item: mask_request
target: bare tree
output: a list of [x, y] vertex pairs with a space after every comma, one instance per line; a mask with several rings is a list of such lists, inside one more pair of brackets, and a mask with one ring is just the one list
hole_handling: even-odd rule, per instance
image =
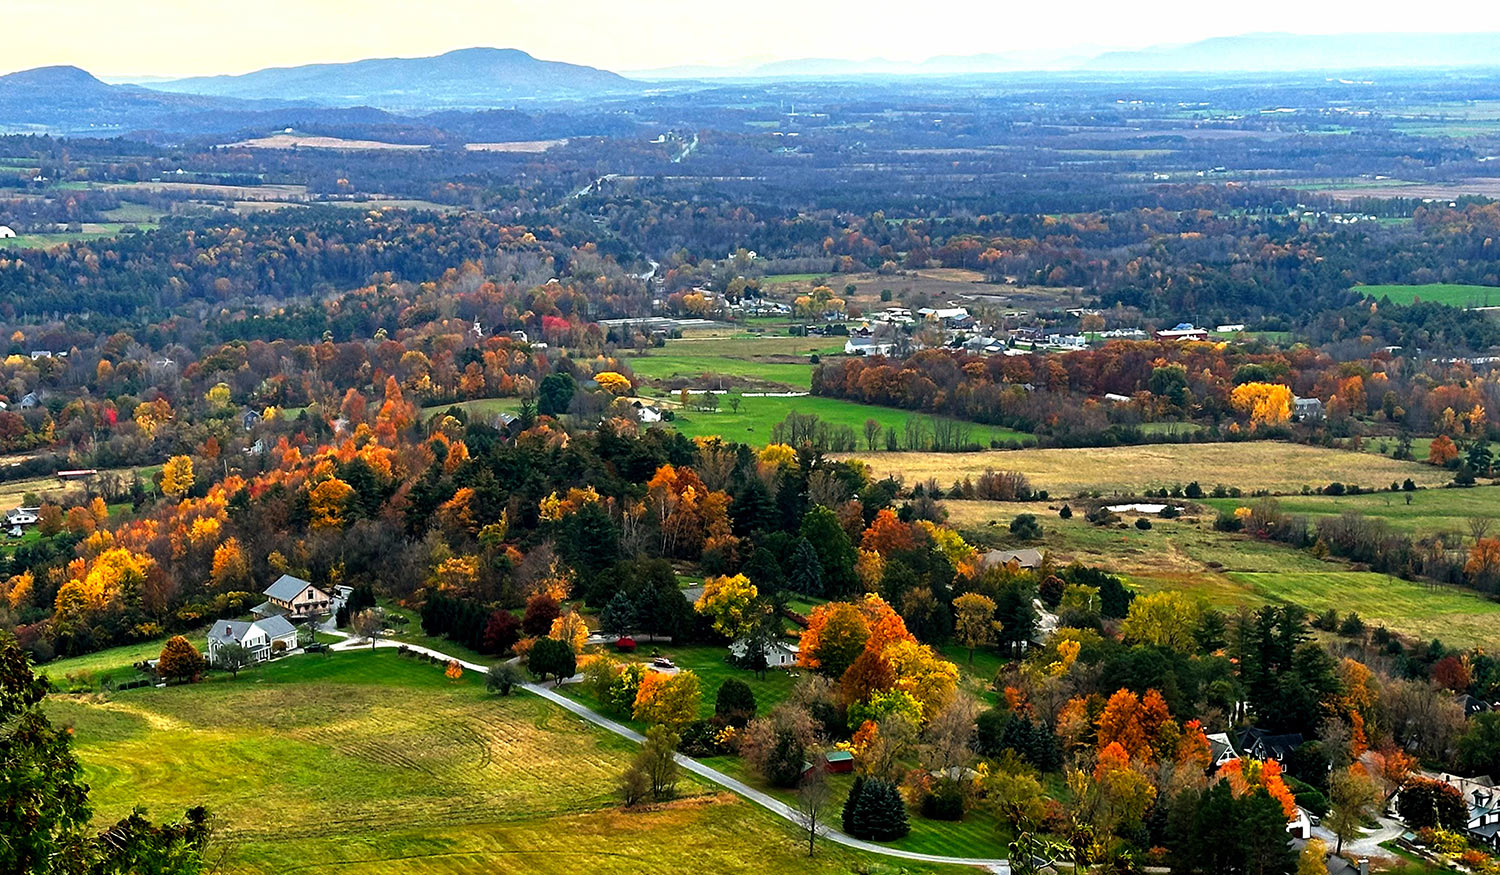
[[798, 787], [794, 808], [797, 822], [807, 833], [809, 858], [814, 855], [815, 839], [830, 801], [830, 790], [826, 776], [825, 762], [822, 756], [817, 756], [811, 769], [804, 774]]
[[358, 613], [351, 621], [351, 626], [355, 633], [361, 637], [368, 639], [373, 650], [375, 648], [383, 627], [383, 617], [377, 608], [368, 608]]
[[1467, 523], [1471, 540], [1476, 543], [1486, 537], [1492, 525], [1491, 518], [1483, 516], [1474, 516], [1468, 518]]
[[870, 418], [865, 421], [863, 429], [867, 450], [873, 452], [876, 447], [876, 443], [882, 431], [882, 427], [878, 421], [872, 418]]

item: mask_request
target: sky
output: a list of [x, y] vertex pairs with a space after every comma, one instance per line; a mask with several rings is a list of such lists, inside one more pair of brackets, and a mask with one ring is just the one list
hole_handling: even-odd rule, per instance
[[1064, 3], [1009, 0], [862, 0], [756, 0], [732, 3], [715, 0], [216, 0], [4, 0], [5, 21], [33, 23], [22, 39], [9, 39], [0, 60], [0, 72], [67, 63], [104, 76], [181, 76], [247, 72], [259, 68], [377, 57], [429, 55], [472, 46], [515, 47], [541, 58], [625, 71], [698, 64], [725, 66], [808, 57], [915, 61], [938, 55], [1087, 48], [1126, 49], [1257, 31], [1309, 33], [1500, 31], [1500, 5], [1489, 0], [1438, 0], [1414, 18], [1409, 0], [1259, 0], [1255, 4], [1204, 3], [1199, 0], [1074, 0]]

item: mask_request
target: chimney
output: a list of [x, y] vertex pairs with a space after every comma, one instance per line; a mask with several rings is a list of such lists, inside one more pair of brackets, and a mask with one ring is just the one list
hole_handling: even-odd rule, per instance
[[1358, 861], [1359, 871], [1359, 875], [1369, 875], [1370, 867], [1368, 858], [1363, 858]]

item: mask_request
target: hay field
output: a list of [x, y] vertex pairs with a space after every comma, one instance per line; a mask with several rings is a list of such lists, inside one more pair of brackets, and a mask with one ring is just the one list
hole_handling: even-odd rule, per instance
[[565, 139], [553, 139], [483, 143], [468, 143], [463, 147], [469, 151], [536, 154], [544, 152], [555, 147], [565, 146], [569, 141]]
[[1450, 472], [1417, 462], [1405, 462], [1353, 452], [1280, 442], [1254, 441], [1234, 443], [1164, 444], [1104, 448], [995, 450], [964, 454], [884, 452], [854, 454], [868, 461], [877, 475], [896, 474], [910, 484], [936, 478], [944, 487], [965, 476], [976, 477], [987, 469], [1019, 471], [1027, 475], [1034, 489], [1046, 490], [1055, 497], [1076, 495], [1089, 489], [1105, 494], [1134, 494], [1146, 489], [1182, 485], [1195, 480], [1207, 491], [1216, 483], [1239, 488], [1247, 494], [1259, 489], [1283, 494], [1300, 492], [1303, 486], [1319, 488], [1333, 481], [1370, 487], [1385, 487], [1409, 477], [1419, 486], [1438, 486], [1453, 479]]
[[635, 748], [630, 742], [597, 729], [551, 704], [522, 693], [507, 699], [488, 695], [475, 672], [450, 682], [439, 668], [386, 651], [300, 656], [197, 685], [137, 690], [105, 696], [52, 696], [46, 705], [53, 720], [71, 725], [98, 823], [116, 820], [141, 803], [156, 817], [176, 817], [186, 806], [205, 804], [215, 817], [217, 850], [228, 852], [222, 871], [233, 873], [463, 873], [580, 871], [615, 872], [779, 871], [844, 872], [880, 865], [874, 858], [825, 845], [809, 864], [792, 827], [758, 808], [687, 777], [678, 785], [682, 799], [652, 811], [622, 812], [614, 800], [615, 782]]
[[416, 151], [430, 149], [426, 144], [400, 144], [370, 140], [346, 139], [337, 137], [306, 135], [291, 133], [280, 133], [268, 136], [243, 140], [227, 144], [223, 148], [275, 149], [280, 150], [307, 148], [346, 151], [366, 151], [377, 150]]

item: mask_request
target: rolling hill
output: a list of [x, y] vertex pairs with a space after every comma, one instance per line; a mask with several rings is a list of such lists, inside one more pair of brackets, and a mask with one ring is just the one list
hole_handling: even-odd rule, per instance
[[397, 109], [453, 107], [478, 108], [509, 106], [519, 100], [578, 97], [635, 90], [638, 84], [615, 73], [579, 65], [540, 60], [518, 49], [470, 48], [431, 57], [370, 59], [353, 62], [270, 68], [240, 75], [200, 77], [151, 84], [155, 91], [229, 98], [307, 101], [327, 106], [365, 105]]

